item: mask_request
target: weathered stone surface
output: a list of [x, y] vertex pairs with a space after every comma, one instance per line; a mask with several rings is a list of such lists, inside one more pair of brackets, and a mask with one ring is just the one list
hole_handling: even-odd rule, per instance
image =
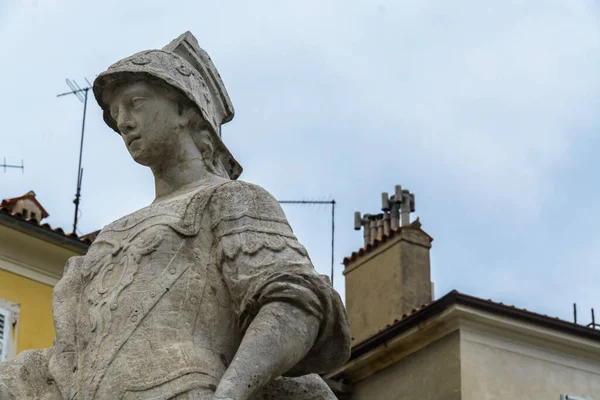
[[233, 108], [213, 64], [188, 32], [162, 50], [146, 51], [120, 61], [98, 76], [93, 89], [108, 125], [120, 133], [134, 161], [151, 168], [155, 178], [156, 200], [150, 205], [104, 227], [85, 256], [70, 258], [63, 277], [54, 290], [53, 307], [56, 330], [55, 346], [51, 349], [29, 352], [0, 367], [0, 399], [300, 399], [332, 399], [336, 398], [318, 375], [342, 364], [348, 358], [350, 338], [345, 310], [327, 278], [316, 273], [303, 246], [296, 239], [277, 201], [264, 188], [235, 180], [242, 170], [220, 139], [220, 125], [233, 117]]
[[51, 349], [44, 349], [42, 350], [28, 350], [23, 352], [10, 362], [0, 363], [0, 400], [29, 399], [52, 400], [61, 398], [56, 386], [53, 378], [50, 374], [47, 367]]

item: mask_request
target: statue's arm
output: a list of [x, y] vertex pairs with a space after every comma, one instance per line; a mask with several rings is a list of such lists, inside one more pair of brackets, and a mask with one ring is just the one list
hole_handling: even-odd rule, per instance
[[345, 362], [349, 355], [350, 338], [345, 311], [338, 294], [332, 288], [328, 279], [315, 271], [304, 247], [300, 245], [293, 234], [277, 201], [262, 188], [237, 181], [218, 193], [212, 203], [218, 205], [218, 212], [213, 211], [213, 232], [216, 241], [217, 261], [229, 289], [240, 327], [244, 335], [236, 354], [217, 388], [216, 396], [237, 399], [248, 399], [270, 381], [281, 375], [296, 376], [312, 373], [324, 373]]
[[317, 337], [320, 321], [314, 316], [291, 304], [280, 302], [272, 302], [263, 306], [251, 323], [247, 330], [232, 362], [223, 376], [215, 394], [215, 398], [249, 399], [262, 389], [267, 383], [289, 371], [303, 359], [312, 347]]
[[52, 377], [48, 371], [48, 361], [52, 348], [43, 349], [27, 350], [22, 352], [16, 357], [9, 361], [0, 363], [0, 400], [20, 400], [47, 399], [60, 400], [64, 399], [59, 392]]
[[69, 259], [65, 267], [62, 279], [56, 285], [53, 292], [52, 306], [56, 336], [49, 363], [49, 370], [57, 384], [64, 398], [70, 398], [71, 393], [74, 389], [74, 378], [77, 364], [76, 347], [76, 314], [82, 286], [81, 268], [84, 256], [76, 256]]
[[52, 304], [53, 315], [56, 334], [55, 341], [55, 349], [59, 351], [75, 351], [75, 329], [76, 313], [82, 286], [82, 279], [81, 270], [84, 257], [82, 256], [70, 257], [66, 264], [62, 279], [58, 282], [53, 291]]

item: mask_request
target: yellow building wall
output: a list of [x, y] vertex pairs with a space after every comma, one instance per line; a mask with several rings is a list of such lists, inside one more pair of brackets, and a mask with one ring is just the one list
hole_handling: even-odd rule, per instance
[[51, 305], [53, 287], [0, 269], [0, 298], [16, 303], [20, 304], [20, 311], [18, 324], [17, 345], [17, 354], [24, 350], [38, 348], [46, 348], [52, 346], [55, 335]]

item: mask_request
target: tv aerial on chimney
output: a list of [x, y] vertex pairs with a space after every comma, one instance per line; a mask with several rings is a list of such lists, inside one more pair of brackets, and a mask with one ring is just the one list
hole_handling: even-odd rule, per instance
[[24, 172], [24, 167], [23, 160], [21, 160], [21, 165], [15, 165], [7, 164], [6, 159], [6, 157], [4, 157], [4, 161], [3, 164], [0, 164], [0, 168], [2, 168], [4, 169], [4, 173], [6, 173], [7, 168], [21, 169], [23, 174]]

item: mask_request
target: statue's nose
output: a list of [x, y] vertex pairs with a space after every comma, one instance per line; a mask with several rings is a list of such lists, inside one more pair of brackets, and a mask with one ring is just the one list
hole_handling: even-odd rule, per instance
[[126, 133], [130, 132], [136, 128], [136, 124], [130, 113], [124, 112], [120, 113], [119, 114], [119, 115], [116, 122], [117, 122], [117, 126], [120, 132], [122, 133]]

